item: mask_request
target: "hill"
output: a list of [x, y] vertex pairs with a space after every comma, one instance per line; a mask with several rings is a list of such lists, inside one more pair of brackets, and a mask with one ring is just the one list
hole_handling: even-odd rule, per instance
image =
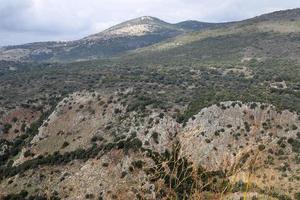
[[96, 34], [84, 38], [79, 40], [67, 42], [42, 42], [22, 45], [3, 47], [0, 50], [0, 60], [15, 61], [28, 61], [41, 62], [64, 61], [73, 61], [93, 59], [114, 56], [121, 54], [127, 51], [151, 45], [187, 32], [215, 26], [215, 24], [203, 23], [194, 21], [191, 26], [191, 22], [184, 22], [177, 24], [170, 24], [154, 17], [147, 16], [127, 21]]
[[[0, 151], [0, 194], [3, 199], [185, 199], [223, 199], [234, 200], [247, 199], [298, 200], [300, 181], [300, 105], [299, 18], [299, 9], [268, 14], [244, 21], [219, 25], [197, 31], [187, 32], [143, 48], [127, 51], [114, 58], [99, 59], [68, 63], [36, 63], [4, 61], [0, 62]], [[162, 26], [171, 26], [159, 20], [148, 18], [133, 20], [128, 27], [124, 24], [83, 40], [102, 40], [104, 34], [148, 34], [149, 28], [135, 28], [133, 33], [129, 27], [140, 26], [140, 20], [155, 21], [150, 31], [157, 31]], [[185, 28], [198, 27], [192, 22], [186, 22]]]

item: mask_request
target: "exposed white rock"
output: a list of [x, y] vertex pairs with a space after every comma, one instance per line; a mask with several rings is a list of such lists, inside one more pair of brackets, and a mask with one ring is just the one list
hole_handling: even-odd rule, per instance
[[[256, 103], [243, 104], [240, 102], [225, 102], [220, 104], [220, 106], [215, 105], [203, 109], [200, 113], [196, 115], [194, 120], [190, 119], [186, 126], [180, 135], [180, 141], [182, 145], [182, 155], [189, 157], [195, 164], [203, 165], [211, 170], [226, 169], [230, 169], [238, 161], [239, 157], [248, 151], [257, 150], [257, 146], [260, 144], [270, 145], [276, 141], [280, 137], [295, 137], [298, 130], [292, 130], [290, 127], [294, 125], [300, 126], [297, 114], [286, 111], [282, 112], [277, 112], [273, 106]], [[270, 124], [270, 129], [263, 128], [269, 124]], [[239, 147], [243, 145], [243, 149]], [[279, 126], [283, 128], [278, 129]]]

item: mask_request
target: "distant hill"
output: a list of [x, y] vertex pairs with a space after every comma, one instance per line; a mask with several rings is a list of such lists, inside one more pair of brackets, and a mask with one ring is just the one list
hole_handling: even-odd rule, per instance
[[92, 59], [107, 57], [118, 55], [127, 51], [151, 45], [176, 36], [189, 32], [211, 27], [217, 25], [212, 23], [205, 23], [194, 21], [188, 21], [175, 24], [171, 24], [154, 17], [145, 16], [124, 22], [118, 25], [112, 27], [104, 31], [84, 38], [79, 40], [67, 42], [41, 42], [0, 48], [0, 60], [21, 61], [74, 61]]
[[263, 15], [250, 19], [238, 22], [220, 23], [209, 23], [196, 21], [192, 20], [180, 22], [175, 24], [171, 24], [154, 17], [146, 16], [127, 21], [112, 27], [99, 33], [88, 36], [82, 39], [66, 42], [40, 42], [13, 46], [9, 46], [0, 48], [0, 60], [13, 61], [46, 62], [69, 62], [102, 58], [107, 58], [113, 56], [119, 56], [126, 52], [137, 49], [153, 45], [190, 32], [195, 32], [210, 29], [217, 29], [227, 27], [234, 27], [237, 25], [245, 25], [263, 23], [296, 22], [300, 17], [300, 9], [293, 9], [291, 10], [279, 11]]
[[213, 23], [201, 22], [193, 20], [187, 20], [189, 21], [185, 21], [175, 24], [177, 27], [187, 30], [195, 31], [205, 29], [207, 28], [220, 27], [226, 24], [227, 23]]
[[[199, 31], [194, 31], [154, 44], [150, 46], [138, 49], [128, 54], [132, 56], [132, 60], [139, 59], [144, 61], [155, 62], [157, 61], [162, 62], [161, 58], [166, 61], [181, 62], [185, 63], [197, 60], [209, 60], [213, 62], [217, 60], [223, 60], [227, 62], [234, 58], [240, 60], [248, 60], [252, 58], [262, 59], [269, 58], [280, 58], [298, 60], [300, 51], [298, 45], [300, 29], [299, 23], [300, 19], [300, 9], [292, 9], [294, 10], [279, 11], [263, 15], [250, 19], [237, 22], [233, 22], [220, 24], [208, 24], [204, 23], [201, 25], [191, 21], [180, 24], [186, 28], [193, 27], [204, 27]], [[207, 26], [211, 28], [203, 28]]]
[[299, 20], [300, 18], [300, 8], [295, 8], [297, 9], [292, 9], [277, 11], [270, 13], [261, 15], [251, 19], [249, 20], [256, 21], [268, 21], [266, 20], [274, 21], [289, 20], [293, 21], [295, 20]]

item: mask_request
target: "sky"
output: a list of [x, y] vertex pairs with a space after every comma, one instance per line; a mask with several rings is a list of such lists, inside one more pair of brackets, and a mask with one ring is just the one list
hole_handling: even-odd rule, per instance
[[88, 35], [96, 33], [124, 21], [141, 16], [150, 16], [157, 17], [168, 22], [174, 23], [186, 20], [195, 20], [209, 22], [220, 22], [235, 21], [250, 18], [262, 14], [274, 11], [293, 8], [300, 8], [300, 0], [0, 0], [0, 46], [21, 44], [25, 43], [41, 41], [62, 41], [79, 39]]

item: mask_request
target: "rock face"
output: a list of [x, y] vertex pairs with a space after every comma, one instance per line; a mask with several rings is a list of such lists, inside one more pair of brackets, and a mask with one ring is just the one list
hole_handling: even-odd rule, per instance
[[189, 121], [180, 138], [182, 145], [182, 153], [188, 155], [195, 163], [204, 164], [209, 168], [216, 170], [221, 168], [225, 170], [228, 170], [235, 164], [237, 156], [245, 152], [258, 149], [259, 144], [267, 146], [274, 144], [278, 139], [283, 137], [296, 139], [298, 130], [292, 126], [299, 127], [299, 120], [296, 114], [286, 111], [279, 113], [272, 106], [256, 103], [243, 104], [240, 102], [226, 102], [219, 105], [220, 106], [215, 105], [208, 108], [203, 109], [200, 113], [196, 115], [194, 120]]
[[298, 158], [299, 150], [300, 128], [300, 118], [296, 113], [292, 113], [288, 111], [278, 112], [274, 106], [257, 103], [242, 104], [241, 102], [223, 102], [223, 103], [206, 108], [189, 120], [188, 124], [179, 135], [181, 146], [181, 156], [187, 157], [191, 161], [197, 166], [201, 166], [212, 171], [222, 171], [229, 175], [233, 181], [239, 181], [255, 185], [264, 190], [269, 190], [270, 186], [274, 187], [279, 186], [278, 190], [284, 193], [291, 192], [296, 192], [300, 184], [299, 179], [291, 183], [290, 181], [298, 172], [300, 164]]
[[[58, 105], [55, 110], [43, 124], [39, 129], [39, 133], [32, 139], [30, 147], [26, 148], [23, 153], [29, 150], [37, 157], [41, 155], [54, 153], [55, 151], [68, 152], [73, 151], [79, 148], [85, 148], [92, 145], [92, 138], [101, 137], [104, 143], [112, 142], [117, 138], [128, 138], [133, 134], [147, 146], [158, 152], [162, 153], [172, 146], [172, 142], [181, 127], [174, 119], [167, 115], [162, 118], [158, 117], [161, 112], [155, 110], [146, 117], [142, 118], [134, 112], [126, 112], [126, 108], [120, 103], [120, 97], [115, 94], [109, 95], [102, 95], [96, 92], [92, 93], [88, 92], [77, 92], [62, 100]], [[16, 166], [25, 160], [22, 155], [15, 163]], [[154, 133], [158, 135], [153, 138]], [[69, 145], [64, 147], [64, 143]]]
[[[21, 166], [26, 160], [35, 159], [42, 155], [51, 155], [57, 152], [64, 154], [73, 152], [80, 148], [84, 149], [103, 146], [104, 150], [85, 160], [75, 159], [69, 163], [60, 166], [52, 165], [25, 171], [21, 177], [17, 175], [6, 179], [1, 183], [0, 192], [13, 191], [18, 193], [20, 188], [30, 190], [29, 185], [35, 184], [37, 190], [50, 190], [57, 191], [61, 198], [68, 199], [82, 199], [87, 197], [110, 199], [114, 198], [125, 199], [137, 199], [139, 195], [146, 199], [163, 199], [159, 191], [163, 188], [172, 193], [161, 179], [154, 179], [157, 174], [152, 172], [152, 169], [159, 169], [168, 173], [168, 161], [162, 158], [166, 151], [174, 153], [174, 143], [179, 142], [180, 146], [178, 159], [186, 159], [192, 163], [193, 169], [201, 168], [209, 172], [225, 174], [221, 179], [227, 178], [234, 189], [245, 183], [255, 188], [247, 193], [247, 198], [269, 196], [272, 200], [269, 190], [278, 194], [294, 194], [300, 186], [299, 178], [297, 174], [300, 166], [299, 159], [300, 122], [298, 114], [287, 111], [279, 112], [271, 105], [257, 103], [225, 102], [202, 109], [198, 114], [188, 121], [185, 127], [177, 123], [168, 113], [158, 109], [149, 108], [146, 115], [141, 116], [137, 111], [128, 111], [125, 104], [121, 100], [122, 94], [115, 93], [110, 95], [83, 91], [70, 95], [60, 102], [55, 110], [39, 129], [39, 133], [33, 139], [30, 146], [26, 147], [13, 166]], [[124, 150], [129, 137], [141, 142], [140, 150]], [[236, 189], [224, 193], [224, 199], [238, 199], [245, 194]], [[154, 152], [161, 157], [162, 161], [149, 157], [149, 152]], [[24, 156], [27, 151], [33, 153], [32, 157]], [[20, 187], [16, 187], [10, 182], [19, 183]], [[105, 150], [114, 144], [116, 146]], [[126, 91], [123, 95], [129, 95]]]

